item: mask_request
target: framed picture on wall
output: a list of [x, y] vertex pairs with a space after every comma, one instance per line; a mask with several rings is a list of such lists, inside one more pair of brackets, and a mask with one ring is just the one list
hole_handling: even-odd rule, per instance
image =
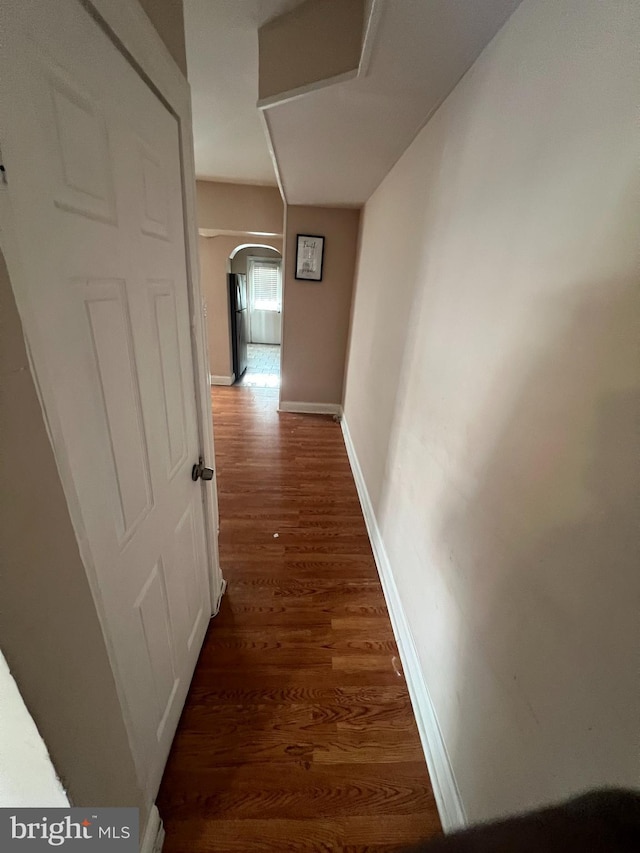
[[324, 236], [297, 234], [297, 242], [296, 261], [295, 278], [301, 280], [322, 281], [324, 244], [325, 240]]

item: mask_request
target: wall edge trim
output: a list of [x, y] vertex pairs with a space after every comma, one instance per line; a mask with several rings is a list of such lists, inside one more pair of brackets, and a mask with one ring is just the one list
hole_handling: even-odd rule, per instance
[[340, 404], [326, 403], [298, 402], [296, 401], [281, 401], [279, 405], [278, 411], [288, 413], [323, 414], [328, 414], [340, 417], [342, 416], [342, 407]]
[[227, 375], [216, 375], [210, 374], [210, 384], [213, 386], [229, 386], [233, 384], [235, 380], [235, 374]]
[[348, 70], [329, 77], [323, 78], [288, 90], [264, 97], [256, 102], [257, 109], [261, 111], [267, 110], [273, 107], [282, 105], [338, 83], [346, 82], [359, 76], [358, 68], [355, 67]]
[[344, 441], [366, 525], [375, 561], [402, 663], [413, 709], [443, 829], [447, 833], [467, 826], [467, 818], [428, 687], [422, 672], [414, 640], [403, 608], [391, 565], [386, 550], [346, 419], [343, 416], [341, 423]]
[[154, 804], [151, 809], [140, 848], [140, 853], [161, 853], [164, 844], [165, 836], [165, 831], [157, 806]]

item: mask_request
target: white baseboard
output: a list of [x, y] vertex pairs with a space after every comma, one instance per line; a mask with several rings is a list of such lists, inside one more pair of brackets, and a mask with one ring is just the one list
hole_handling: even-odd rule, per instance
[[446, 833], [466, 826], [467, 822], [465, 812], [435, 711], [420, 665], [415, 643], [405, 614], [363, 475], [346, 421], [343, 416], [341, 423], [346, 448], [367, 528], [374, 556], [404, 671], [417, 725], [429, 772], [441, 821]]
[[233, 384], [235, 380], [235, 374], [231, 374], [230, 376], [220, 375], [216, 375], [210, 374], [210, 385], [216, 385], [229, 386]]
[[164, 828], [159, 813], [157, 806], [154, 804], [151, 809], [148, 819], [144, 835], [140, 847], [140, 853], [161, 853], [163, 847], [165, 836]]
[[212, 614], [212, 618], [216, 616], [219, 612], [222, 600], [227, 588], [227, 583], [226, 579], [222, 578], [219, 594]]
[[279, 411], [293, 413], [324, 414], [338, 416], [342, 416], [342, 406], [339, 404], [281, 401], [279, 405]]

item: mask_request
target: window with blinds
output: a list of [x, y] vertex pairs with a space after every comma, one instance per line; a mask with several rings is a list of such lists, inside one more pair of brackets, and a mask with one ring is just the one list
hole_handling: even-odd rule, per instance
[[272, 259], [249, 258], [249, 284], [252, 310], [281, 311], [281, 260]]

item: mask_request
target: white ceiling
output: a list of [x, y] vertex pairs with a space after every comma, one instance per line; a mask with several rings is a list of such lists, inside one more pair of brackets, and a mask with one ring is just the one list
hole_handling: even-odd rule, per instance
[[193, 122], [196, 176], [226, 180], [275, 185], [276, 178], [256, 103], [258, 98], [258, 45], [257, 30], [264, 22], [298, 5], [301, 0], [184, 0], [185, 30], [187, 49], [188, 75], [192, 92]]
[[[359, 205], [368, 198], [432, 112], [441, 103], [521, 0], [384, 0], [367, 75], [318, 90], [268, 109], [265, 114], [287, 202], [292, 204]], [[185, 0], [188, 64], [193, 96], [196, 171], [199, 176], [274, 183], [274, 173], [256, 104], [257, 96], [257, 28], [266, 20], [298, 4], [297, 0]]]

